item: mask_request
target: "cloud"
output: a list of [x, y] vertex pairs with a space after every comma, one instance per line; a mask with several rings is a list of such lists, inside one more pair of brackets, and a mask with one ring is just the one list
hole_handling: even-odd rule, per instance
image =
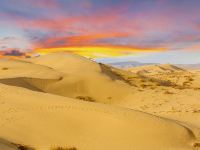
[[[200, 14], [199, 5], [200, 7], [200, 2], [197, 1], [191, 2], [185, 0], [181, 1], [170, 1], [160, 0], [150, 1], [126, 0], [128, 1], [104, 0], [100, 1], [96, 0], [76, 0], [78, 1], [70, 0], [42, 0], [38, 1], [30, 0], [9, 0], [0, 2], [0, 16], [2, 19], [0, 22], [4, 22], [24, 32], [19, 34], [22, 38], [17, 40], [11, 39], [0, 40], [0, 46], [6, 49], [8, 48], [30, 49], [26, 47], [29, 47], [33, 49], [43, 48], [78, 47], [84, 47], [105, 46], [114, 48], [122, 46], [137, 48], [142, 52], [149, 48], [161, 48], [165, 50], [175, 50], [184, 49], [191, 45], [197, 45], [200, 39], [200, 32], [199, 27], [200, 17], [195, 14]], [[130, 54], [125, 49], [124, 53], [120, 52], [120, 54]], [[99, 47], [96, 51], [100, 57]], [[10, 2], [16, 2], [18, 7], [13, 3]], [[102, 54], [105, 54], [104, 50], [102, 49]], [[22, 48], [21, 45], [27, 45]]]
[[1, 38], [0, 39], [0, 45], [1, 49], [0, 50], [4, 50], [16, 48], [17, 49], [22, 49], [22, 51], [26, 51], [30, 49], [32, 47], [29, 42], [29, 40], [25, 37], [20, 36], [16, 35], [16, 37], [12, 36], [9, 37], [9, 36]]
[[18, 50], [12, 49], [14, 50], [5, 51], [3, 55], [8, 56], [24, 56], [26, 54], [22, 52], [21, 52]]
[[106, 40], [110, 39], [126, 37], [130, 36], [130, 34], [126, 33], [119, 33], [115, 32], [117, 33], [104, 33], [98, 34], [84, 35], [63, 37], [56, 37], [44, 39], [43, 41], [38, 41], [38, 44], [36, 44], [36, 47], [53, 47], [70, 46], [74, 46], [93, 45], [102, 44], [98, 42], [101, 40]]
[[26, 53], [21, 51], [22, 50], [16, 49], [8, 49], [5, 51], [0, 51], [0, 58], [7, 58], [11, 59], [26, 58], [30, 58], [33, 54]]

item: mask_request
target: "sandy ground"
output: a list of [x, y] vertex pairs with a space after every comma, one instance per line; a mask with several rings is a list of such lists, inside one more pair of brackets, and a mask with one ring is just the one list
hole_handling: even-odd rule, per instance
[[200, 72], [196, 70], [191, 71], [179, 68], [171, 65], [151, 66], [135, 68], [129, 68], [128, 71], [124, 70], [120, 70], [107, 65], [99, 64], [87, 59], [73, 54], [58, 53], [39, 57], [20, 60], [0, 60], [0, 150], [34, 149], [39, 150], [118, 150], [126, 149], [131, 150], [196, 150], [200, 149], [200, 78]]

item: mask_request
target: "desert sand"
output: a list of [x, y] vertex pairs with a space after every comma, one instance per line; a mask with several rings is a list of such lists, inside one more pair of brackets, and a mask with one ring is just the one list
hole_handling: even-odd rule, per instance
[[127, 70], [121, 70], [103, 64], [99, 64], [83, 57], [74, 54], [56, 53], [33, 58], [14, 60], [5, 59], [0, 61], [0, 149], [4, 150], [30, 149], [41, 150], [120, 150], [124, 149], [129, 150], [196, 150], [200, 149], [200, 129], [200, 72], [197, 70], [187, 70], [171, 65], [161, 65], [130, 68]]

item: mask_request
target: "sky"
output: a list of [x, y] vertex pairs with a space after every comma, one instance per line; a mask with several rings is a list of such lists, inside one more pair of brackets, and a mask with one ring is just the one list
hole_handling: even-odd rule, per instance
[[71, 53], [75, 53], [84, 56], [104, 61], [109, 59], [112, 61], [131, 60], [166, 63], [165, 62], [173, 63], [177, 62], [184, 63], [200, 63], [200, 14], [200, 0], [0, 0], [0, 55], [8, 54], [9, 51], [15, 51], [14, 56], [18, 50], [23, 53], [34, 54], [45, 54], [63, 51]]

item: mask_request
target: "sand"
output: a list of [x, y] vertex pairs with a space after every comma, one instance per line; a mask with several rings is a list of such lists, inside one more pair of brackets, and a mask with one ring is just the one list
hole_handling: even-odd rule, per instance
[[[172, 65], [160, 65], [161, 68], [168, 66], [169, 67], [162, 70], [157, 71], [158, 66], [147, 66], [141, 67], [141, 71], [138, 67], [136, 68], [129, 68], [134, 74], [128, 74], [124, 72], [125, 76], [133, 76], [136, 72], [137, 76], [134, 78], [129, 78], [130, 82], [137, 82], [137, 85], [140, 92], [136, 92], [130, 97], [135, 99], [134, 101], [129, 98], [129, 99], [121, 103], [120, 105], [131, 108], [147, 112], [153, 114], [169, 118], [186, 123], [187, 124], [200, 128], [200, 100], [199, 102], [200, 96], [200, 75], [199, 71], [189, 70], [182, 69]], [[147, 73], [142, 70], [151, 70]]]
[[32, 85], [46, 92], [54, 94], [73, 98], [86, 97], [90, 97], [94, 101], [104, 103], [112, 103], [124, 99], [125, 95], [128, 95], [132, 90], [129, 85], [126, 84], [123, 79], [115, 74], [113, 74], [111, 70], [103, 65], [100, 65], [83, 57], [77, 55], [71, 54], [67, 54], [57, 53], [52, 55], [47, 55], [36, 58], [28, 59], [31, 63], [42, 65], [53, 68], [54, 70], [63, 74], [62, 78], [59, 82], [55, 82], [51, 84], [47, 83], [45, 87], [39, 83], [34, 80], [27, 81]]
[[[68, 150], [72, 149], [83, 150], [120, 150], [124, 149], [131, 150], [192, 150], [200, 148], [200, 143], [199, 139], [200, 131], [200, 104], [199, 100], [200, 96], [198, 88], [199, 80], [198, 71], [190, 71], [172, 67], [174, 70], [167, 73], [158, 73], [155, 68], [154, 73], [148, 74], [144, 74], [122, 70], [94, 62], [85, 58], [72, 54], [59, 53], [28, 59], [24, 59], [19, 61], [13, 60], [0, 60], [0, 149], [11, 150], [26, 148], [38, 150], [50, 150], [62, 147]], [[180, 80], [179, 82], [175, 79], [168, 80], [172, 73], [177, 75]], [[191, 81], [191, 84], [182, 84], [186, 81]], [[171, 69], [170, 65], [165, 66]], [[194, 80], [188, 79], [190, 77]]]

